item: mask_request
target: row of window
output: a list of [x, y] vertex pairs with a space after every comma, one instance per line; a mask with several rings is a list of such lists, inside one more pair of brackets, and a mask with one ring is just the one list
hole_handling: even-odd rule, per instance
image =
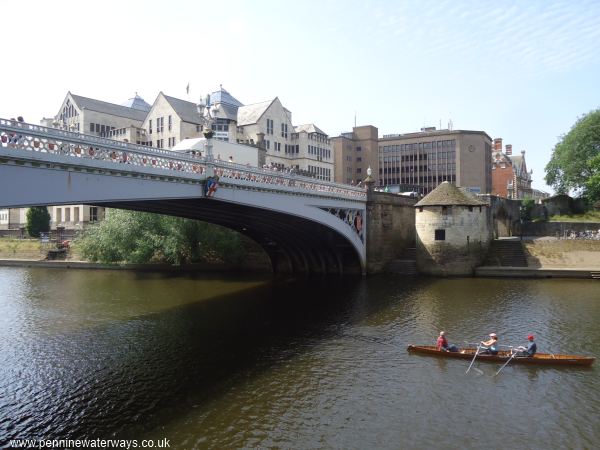
[[388, 163], [393, 163], [419, 161], [425, 161], [429, 160], [433, 161], [438, 160], [454, 160], [456, 156], [455, 149], [450, 151], [444, 151], [436, 153], [424, 153], [404, 155], [387, 155], [382, 157], [383, 162]]
[[[164, 132], [164, 117], [159, 117], [155, 119], [156, 127], [156, 133], [160, 133]], [[149, 134], [153, 134], [153, 120], [149, 118], [148, 125], [148, 130]], [[168, 131], [172, 131], [172, 123], [173, 125], [172, 117], [170, 114], [168, 117]]]
[[308, 147], [308, 151], [309, 155], [314, 155], [318, 157], [327, 159], [331, 158], [331, 150], [329, 149], [322, 148], [317, 146], [309, 145]]
[[318, 133], [310, 133], [308, 136], [309, 139], [312, 140], [325, 143], [330, 144], [330, 139], [325, 135]]
[[[392, 177], [386, 178], [379, 183], [382, 185], [409, 184], [423, 184], [428, 183], [439, 184], [445, 181], [454, 182], [457, 180], [455, 174], [449, 174], [447, 175], [439, 175], [437, 176], [433, 175], [425, 176], [403, 177]], [[427, 188], [425, 194], [429, 191]]]
[[285, 144], [285, 153], [288, 154], [299, 154], [299, 146], [298, 144], [294, 145], [290, 144]]
[[115, 131], [115, 127], [94, 123], [90, 123], [90, 129], [89, 127], [90, 132], [99, 134], [102, 136], [109, 136], [114, 129]]
[[408, 152], [412, 152], [432, 150], [447, 149], [454, 149], [456, 146], [456, 140], [444, 140], [442, 141], [435, 141], [420, 143], [389, 145], [380, 147], [380, 152], [387, 153], [402, 152], [400, 153]]
[[392, 173], [396, 173], [427, 172], [431, 172], [444, 171], [455, 172], [456, 168], [456, 163], [440, 163], [438, 164], [419, 165], [403, 166], [386, 166], [379, 168], [379, 173], [384, 175]]
[[60, 115], [61, 122], [66, 122], [66, 119], [79, 116], [77, 111], [73, 105], [71, 105], [69, 100], [68, 99]]
[[314, 174], [315, 178], [326, 181], [330, 181], [331, 179], [331, 169], [315, 166], [308, 165], [308, 169], [309, 173]]

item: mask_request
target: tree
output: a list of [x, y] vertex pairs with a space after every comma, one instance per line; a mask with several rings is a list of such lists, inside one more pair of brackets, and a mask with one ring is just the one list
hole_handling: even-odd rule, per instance
[[241, 234], [215, 225], [194, 220], [148, 213], [117, 210], [111, 210], [105, 220], [88, 228], [82, 237], [78, 239], [77, 245], [84, 257], [89, 260], [107, 263], [150, 263], [157, 262], [179, 264], [203, 261], [237, 263], [243, 258], [245, 252]]
[[41, 232], [48, 232], [50, 229], [50, 222], [51, 218], [46, 207], [38, 206], [40, 207], [33, 207], [29, 208], [26, 214], [26, 230], [30, 237], [39, 237]]
[[545, 168], [546, 172], [545, 179], [548, 185], [553, 186], [558, 193], [566, 194], [571, 190], [581, 193], [585, 193], [587, 180], [593, 175], [593, 169], [590, 165], [591, 160], [600, 153], [600, 108], [579, 118], [575, 124], [567, 134], [562, 136], [554, 148], [551, 159]]
[[526, 198], [521, 201], [520, 215], [522, 221], [530, 221], [532, 218], [532, 214], [535, 203], [534, 199], [530, 198]]
[[590, 170], [592, 174], [587, 181], [585, 187], [586, 195], [588, 199], [591, 204], [597, 204], [600, 200], [600, 154], [589, 161]]

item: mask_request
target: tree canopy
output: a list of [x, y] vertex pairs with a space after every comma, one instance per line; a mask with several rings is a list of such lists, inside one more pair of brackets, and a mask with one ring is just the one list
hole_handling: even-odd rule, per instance
[[562, 136], [554, 148], [551, 159], [546, 166], [546, 174], [545, 179], [548, 185], [553, 186], [557, 192], [565, 194], [574, 191], [581, 194], [586, 194], [590, 187], [588, 183], [593, 176], [598, 173], [599, 165], [591, 162], [600, 154], [600, 108], [580, 117], [567, 134]]
[[244, 256], [247, 243], [239, 233], [218, 226], [194, 220], [155, 214], [111, 209], [105, 220], [88, 228], [77, 243], [83, 257], [91, 261], [107, 263], [163, 263], [178, 264], [205, 261], [236, 263]]
[[39, 237], [41, 232], [48, 232], [50, 229], [50, 224], [51, 218], [48, 212], [47, 207], [40, 206], [36, 207], [32, 207], [27, 210], [26, 217], [26, 230], [30, 237]]

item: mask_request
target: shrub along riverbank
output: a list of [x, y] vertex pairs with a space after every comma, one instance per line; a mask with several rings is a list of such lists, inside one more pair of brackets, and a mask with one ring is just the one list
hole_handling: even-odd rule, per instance
[[[260, 270], [270, 270], [270, 263], [264, 251], [254, 242], [237, 232], [215, 225], [193, 220], [147, 213], [116, 210], [111, 210], [105, 220], [89, 227], [71, 243], [66, 256], [67, 261], [80, 261], [103, 264], [152, 265], [171, 265], [175, 266], [195, 264], [204, 265], [212, 265], [227, 268], [241, 267]], [[37, 239], [17, 239], [1, 238], [0, 243], [0, 259], [25, 260], [45, 260], [50, 249], [56, 249], [56, 243], [43, 243]]]

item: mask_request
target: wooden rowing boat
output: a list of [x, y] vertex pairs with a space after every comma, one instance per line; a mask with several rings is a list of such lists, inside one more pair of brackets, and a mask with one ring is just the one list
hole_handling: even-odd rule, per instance
[[[514, 357], [511, 364], [526, 364], [541, 365], [564, 366], [589, 366], [595, 361], [595, 357], [559, 354], [537, 353], [532, 357]], [[438, 351], [436, 346], [423, 346], [409, 345], [407, 350], [412, 353], [416, 353], [425, 354], [433, 356], [454, 358], [467, 359], [473, 359], [476, 349], [474, 348], [464, 348], [457, 352]], [[496, 355], [482, 354], [478, 354], [477, 361], [498, 362], [496, 363], [506, 362], [511, 356], [510, 351], [501, 351]]]

